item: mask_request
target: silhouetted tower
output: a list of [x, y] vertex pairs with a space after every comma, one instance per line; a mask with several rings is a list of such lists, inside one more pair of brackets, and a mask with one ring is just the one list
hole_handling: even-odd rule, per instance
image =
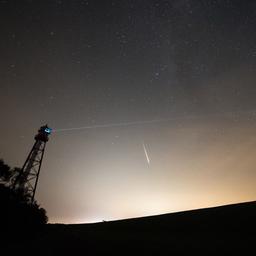
[[17, 176], [13, 184], [13, 187], [18, 190], [22, 190], [26, 192], [29, 197], [29, 199], [33, 204], [39, 176], [43, 158], [46, 144], [47, 140], [48, 142], [48, 137], [51, 133], [52, 129], [46, 125], [39, 128], [38, 133], [35, 137], [35, 142], [22, 168], [20, 172]]

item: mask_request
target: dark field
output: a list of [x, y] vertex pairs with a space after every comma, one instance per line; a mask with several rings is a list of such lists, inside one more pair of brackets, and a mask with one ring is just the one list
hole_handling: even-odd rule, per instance
[[3, 246], [7, 249], [7, 255], [11, 254], [16, 255], [22, 254], [27, 255], [193, 255], [232, 255], [236, 253], [238, 255], [255, 255], [256, 235], [256, 202], [238, 204], [183, 212], [140, 218], [117, 221], [104, 222], [95, 224], [81, 224], [73, 225], [49, 224], [36, 236], [25, 235], [28, 237], [22, 237], [19, 242], [12, 242], [8, 245]]

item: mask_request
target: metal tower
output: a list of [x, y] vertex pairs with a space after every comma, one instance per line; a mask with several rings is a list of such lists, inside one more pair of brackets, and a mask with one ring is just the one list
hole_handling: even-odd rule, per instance
[[51, 133], [52, 129], [46, 125], [39, 128], [37, 136], [36, 134], [35, 136], [35, 142], [23, 166], [21, 170], [14, 181], [13, 185], [14, 189], [21, 190], [25, 192], [29, 197], [30, 202], [33, 203], [34, 201], [35, 194], [39, 176], [43, 158], [46, 144], [47, 140], [48, 142], [48, 137]]

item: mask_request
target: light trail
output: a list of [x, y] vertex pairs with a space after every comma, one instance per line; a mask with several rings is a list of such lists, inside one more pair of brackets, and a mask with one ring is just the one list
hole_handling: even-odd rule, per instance
[[218, 113], [210, 115], [197, 115], [181, 116], [163, 119], [157, 119], [141, 121], [128, 122], [116, 123], [102, 124], [85, 126], [68, 128], [57, 129], [53, 129], [52, 132], [65, 132], [82, 130], [93, 129], [106, 128], [117, 127], [121, 127], [137, 125], [151, 124], [164, 122], [168, 122], [178, 120], [189, 120], [205, 118], [215, 117], [227, 117], [231, 118], [232, 117], [236, 118], [240, 115], [245, 115], [243, 114], [251, 115], [250, 117], [254, 119], [256, 119], [256, 110], [251, 110], [253, 111], [246, 111], [230, 112], [226, 112]]
[[143, 147], [144, 151], [147, 161], [147, 162], [150, 167], [150, 159], [145, 146], [144, 141], [143, 143]]
[[57, 129], [55, 129], [51, 132], [63, 132], [67, 131], [84, 130], [88, 129], [105, 128], [118, 127], [127, 126], [149, 124], [155, 123], [173, 121], [171, 120], [179, 119], [177, 118], [174, 118], [170, 119], [158, 119], [154, 120], [138, 121], [132, 122], [114, 123], [97, 125], [85, 126], [69, 128]]

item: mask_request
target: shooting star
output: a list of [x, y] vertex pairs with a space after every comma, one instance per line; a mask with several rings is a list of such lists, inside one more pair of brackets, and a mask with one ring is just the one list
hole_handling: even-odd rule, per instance
[[144, 151], [147, 161], [147, 162], [150, 167], [150, 159], [147, 152], [144, 142], [143, 143], [143, 147]]

